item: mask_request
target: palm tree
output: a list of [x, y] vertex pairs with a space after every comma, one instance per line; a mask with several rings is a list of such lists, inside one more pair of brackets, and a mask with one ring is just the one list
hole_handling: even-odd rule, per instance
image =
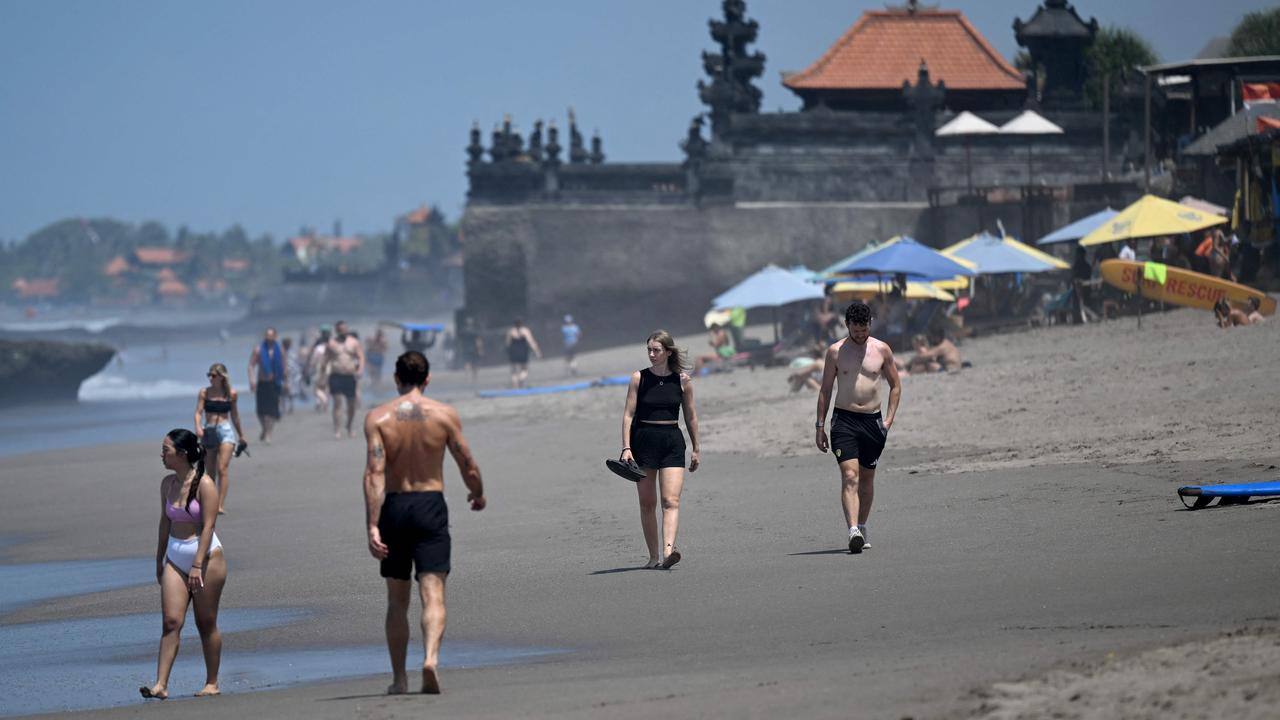
[[1086, 53], [1090, 76], [1085, 85], [1085, 96], [1091, 107], [1100, 108], [1102, 104], [1102, 79], [1109, 76], [1113, 87], [1124, 80], [1125, 76], [1139, 67], [1158, 63], [1158, 57], [1149, 42], [1131, 29], [1111, 26], [1100, 29], [1093, 44]]

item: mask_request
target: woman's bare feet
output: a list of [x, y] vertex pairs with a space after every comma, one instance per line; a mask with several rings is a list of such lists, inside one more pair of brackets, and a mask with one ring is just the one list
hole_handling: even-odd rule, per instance
[[158, 684], [151, 687], [144, 686], [139, 688], [139, 692], [144, 699], [153, 699], [164, 700], [168, 698], [167, 689], [163, 686]]
[[407, 677], [403, 677], [401, 678], [394, 678], [393, 683], [389, 685], [386, 692], [389, 695], [407, 694]]
[[662, 561], [657, 558], [650, 558], [643, 567], [646, 569], [656, 569], [662, 567]]
[[220, 695], [220, 689], [216, 683], [208, 683], [199, 691], [195, 693], [195, 697], [207, 697]]
[[422, 685], [421, 692], [424, 694], [440, 694], [441, 690], [436, 667], [424, 666], [422, 670]]

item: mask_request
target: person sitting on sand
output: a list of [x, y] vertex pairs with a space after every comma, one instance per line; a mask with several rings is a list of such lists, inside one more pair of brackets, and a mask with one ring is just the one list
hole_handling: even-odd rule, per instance
[[708, 334], [708, 343], [712, 348], [714, 352], [698, 356], [695, 360], [693, 376], [700, 376], [703, 368], [706, 364], [724, 361], [733, 357], [736, 353], [731, 336], [724, 326], [714, 323], [710, 328]]
[[1254, 297], [1248, 299], [1248, 310], [1247, 319], [1250, 324], [1259, 324], [1265, 322], [1265, 318], [1260, 312], [1260, 301]]
[[1250, 324], [1250, 319], [1244, 312], [1236, 308], [1231, 307], [1229, 303], [1224, 299], [1219, 299], [1214, 306], [1214, 313], [1217, 324], [1220, 328], [1228, 328], [1236, 326], [1244, 326]]
[[825, 353], [823, 346], [818, 346], [816, 352], [809, 357], [799, 357], [791, 363], [792, 372], [788, 378], [788, 384], [791, 392], [798, 392], [803, 386], [815, 391], [820, 389], [819, 379], [823, 374], [825, 365], [823, 357]]
[[[913, 372], [938, 372], [959, 370], [962, 366], [962, 362], [959, 350], [950, 339], [935, 331], [929, 340], [933, 341], [933, 345], [916, 344], [916, 354], [908, 365], [908, 371]], [[922, 336], [916, 335], [916, 342], [926, 339]]]
[[144, 699], [167, 699], [169, 677], [179, 649], [180, 635], [189, 605], [193, 603], [206, 666], [206, 681], [196, 697], [220, 695], [218, 680], [222, 640], [217, 625], [218, 606], [227, 575], [227, 566], [215, 528], [217, 516], [218, 490], [210, 476], [205, 473], [205, 453], [196, 435], [186, 429], [174, 429], [167, 434], [162, 444], [162, 464], [173, 472], [163, 479], [160, 489], [162, 504], [156, 553], [156, 577], [162, 592], [162, 632], [155, 684], [138, 688]]

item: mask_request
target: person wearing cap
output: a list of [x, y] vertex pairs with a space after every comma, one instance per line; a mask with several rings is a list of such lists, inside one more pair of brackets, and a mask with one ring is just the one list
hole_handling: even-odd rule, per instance
[[581, 336], [581, 329], [574, 321], [572, 315], [566, 314], [563, 319], [563, 324], [561, 328], [564, 345], [564, 352], [566, 367], [566, 375], [576, 375], [578, 371], [576, 359], [577, 349]]

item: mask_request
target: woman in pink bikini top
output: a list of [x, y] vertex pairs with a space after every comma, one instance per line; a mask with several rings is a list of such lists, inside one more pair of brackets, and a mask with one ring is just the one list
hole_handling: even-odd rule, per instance
[[173, 472], [161, 482], [162, 509], [156, 554], [156, 577], [161, 587], [163, 626], [155, 684], [138, 688], [144, 698], [167, 699], [169, 676], [179, 648], [180, 634], [189, 604], [194, 603], [195, 615], [206, 661], [206, 682], [196, 696], [220, 695], [217, 673], [220, 662], [221, 639], [217, 624], [218, 608], [228, 569], [215, 528], [219, 498], [218, 489], [210, 476], [205, 473], [205, 451], [196, 435], [186, 429], [174, 429], [167, 434], [162, 445], [162, 464]]

